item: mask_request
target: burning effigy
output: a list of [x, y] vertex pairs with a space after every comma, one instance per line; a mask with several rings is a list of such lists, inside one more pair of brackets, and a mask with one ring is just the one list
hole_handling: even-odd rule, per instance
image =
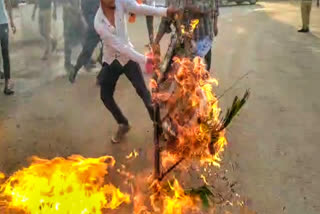
[[[151, 197], [154, 210], [158, 210], [159, 213], [197, 213], [201, 212], [199, 208], [200, 201], [207, 205], [210, 198], [214, 198], [214, 195], [210, 189], [210, 185], [203, 176], [205, 185], [199, 187], [184, 190], [178, 180], [165, 180], [166, 176], [184, 162], [184, 166], [189, 164], [185, 162], [197, 161], [202, 165], [212, 165], [220, 168], [221, 155], [227, 144], [225, 133], [232, 120], [237, 114], [246, 102], [249, 96], [249, 91], [246, 91], [242, 99], [235, 97], [231, 107], [228, 109], [226, 114], [222, 116], [218, 103], [219, 99], [214, 92], [214, 87], [218, 86], [218, 82], [209, 72], [206, 68], [203, 58], [196, 56], [197, 46], [193, 40], [193, 32], [200, 20], [195, 19], [190, 21], [189, 26], [183, 25], [181, 22], [186, 11], [181, 11], [174, 19], [173, 24], [176, 32], [172, 34], [171, 42], [165, 56], [161, 63], [160, 47], [157, 45], [153, 45], [152, 49], [154, 57], [155, 73], [150, 85], [153, 93], [153, 98], [155, 106], [154, 124], [155, 130], [154, 136], [155, 152], [155, 161], [154, 165], [155, 171], [155, 181], [153, 185], [155, 192]], [[192, 8], [189, 8], [188, 13], [192, 13]], [[200, 11], [195, 11], [198, 15]]]
[[[182, 25], [181, 21], [186, 14], [184, 10], [181, 13], [177, 14], [174, 20], [175, 32], [172, 36], [170, 45], [163, 61], [161, 62], [160, 47], [154, 44], [152, 48], [154, 57], [155, 73], [150, 85], [153, 92], [153, 98], [155, 105], [155, 118], [157, 131], [155, 133], [155, 143], [159, 154], [163, 151], [168, 155], [177, 159], [178, 163], [185, 159], [195, 159], [199, 160], [203, 163], [208, 163], [219, 167], [220, 156], [223, 151], [227, 141], [225, 137], [225, 130], [246, 102], [249, 96], [249, 91], [246, 91], [242, 99], [235, 97], [232, 105], [224, 116], [221, 115], [221, 110], [218, 105], [218, 99], [212, 87], [219, 85], [217, 79], [213, 78], [207, 69], [203, 59], [196, 55], [197, 47], [193, 40], [193, 32], [199, 22], [197, 19], [190, 21], [189, 26]], [[160, 135], [164, 136], [165, 141], [161, 146], [159, 140]], [[188, 13], [193, 11], [189, 8]]]

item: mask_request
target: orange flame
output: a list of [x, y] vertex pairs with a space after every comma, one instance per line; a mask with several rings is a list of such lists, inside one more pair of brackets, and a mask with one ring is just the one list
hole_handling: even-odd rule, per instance
[[122, 192], [112, 184], [105, 184], [104, 178], [108, 173], [107, 169], [114, 166], [115, 162], [114, 157], [107, 156], [96, 158], [90, 158], [86, 159], [81, 156], [73, 155], [66, 159], [62, 158], [56, 158], [52, 160], [41, 159], [33, 156], [32, 165], [17, 172], [10, 177], [0, 187], [0, 198], [2, 203], [5, 203], [7, 208], [19, 209], [27, 213], [36, 214], [67, 214], [74, 213], [85, 214], [94, 213], [101, 214], [103, 209], [116, 209], [123, 203], [129, 203], [130, 199], [129, 195]]
[[188, 33], [188, 34], [190, 37], [193, 33], [195, 29], [198, 25], [199, 23], [199, 19], [195, 19], [191, 20], [189, 27], [188, 32], [186, 32], [186, 27], [183, 25], [181, 25], [181, 33], [184, 34]]
[[153, 208], [157, 213], [168, 214], [176, 214], [191, 213], [200, 211], [199, 204], [199, 198], [196, 196], [187, 195], [182, 187], [176, 178], [172, 183], [168, 182], [168, 188], [160, 185], [160, 183], [154, 183], [154, 187], [158, 189], [155, 194], [151, 195], [151, 201]]
[[200, 178], [201, 178], [206, 185], [210, 185], [209, 184], [207, 181], [207, 177], [206, 179], [205, 175], [201, 174]]
[[171, 190], [175, 192], [173, 196], [165, 196], [164, 201], [164, 209], [163, 214], [182, 214], [187, 212], [185, 211], [199, 211], [199, 209], [196, 202], [195, 203], [195, 199], [190, 196], [187, 196], [184, 191], [184, 189], [180, 186], [179, 182], [175, 179], [172, 186], [169, 182]]
[[138, 157], [139, 155], [139, 153], [134, 149], [130, 154], [126, 156], [126, 159], [134, 159]]
[[[227, 143], [224, 132], [215, 131], [221, 122], [219, 118], [221, 110], [218, 105], [218, 101], [213, 91], [213, 85], [218, 85], [218, 81], [210, 76], [210, 74], [206, 69], [206, 65], [200, 57], [192, 59], [174, 57], [174, 71], [170, 80], [176, 89], [163, 100], [169, 113], [170, 122], [166, 121], [167, 133], [174, 132], [172, 127], [175, 127], [175, 132], [177, 135], [173, 141], [169, 138], [167, 155], [171, 155], [167, 158], [164, 154], [164, 160], [172, 160], [174, 155], [178, 160], [182, 157], [187, 158], [193, 158], [198, 157], [203, 165], [206, 163], [219, 167], [221, 159], [221, 155]], [[161, 91], [153, 95], [155, 98], [162, 97], [166, 92]], [[191, 25], [196, 26], [196, 22]]]
[[195, 20], [191, 20], [190, 26], [191, 32], [192, 34], [199, 23], [199, 19], [193, 19]]

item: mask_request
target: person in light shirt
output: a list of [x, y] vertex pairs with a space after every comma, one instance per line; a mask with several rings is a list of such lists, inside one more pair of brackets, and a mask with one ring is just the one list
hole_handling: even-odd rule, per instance
[[[12, 9], [11, 2], [8, 0], [0, 0], [0, 40], [2, 56], [4, 73], [3, 77], [5, 80], [4, 91], [3, 91], [5, 95], [11, 95], [15, 93], [11, 87], [10, 80], [10, 67], [9, 46], [9, 23], [10, 23], [12, 31], [14, 34], [16, 32], [16, 28], [12, 17]], [[0, 76], [2, 76], [1, 74], [0, 72]]]
[[94, 26], [102, 41], [104, 46], [103, 53], [103, 67], [97, 78], [99, 84], [101, 88], [100, 91], [101, 98], [105, 106], [111, 113], [119, 125], [117, 131], [110, 141], [113, 143], [119, 143], [125, 135], [130, 130], [130, 126], [128, 120], [123, 114], [119, 107], [116, 103], [113, 96], [118, 79], [123, 73], [127, 77], [144, 103], [149, 113], [151, 119], [153, 119], [153, 110], [151, 96], [144, 81], [140, 65], [148, 67], [148, 64], [152, 63], [152, 59], [148, 58], [135, 50], [132, 44], [130, 43], [127, 30], [127, 21], [130, 13], [147, 16], [173, 16], [176, 10], [172, 8], [159, 8], [137, 3], [136, 0], [100, 0], [101, 5], [97, 12], [95, 19]]

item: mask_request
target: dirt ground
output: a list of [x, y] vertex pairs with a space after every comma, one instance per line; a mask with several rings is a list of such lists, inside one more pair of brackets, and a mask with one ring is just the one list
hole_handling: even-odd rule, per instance
[[[221, 99], [221, 108], [228, 107], [235, 95], [242, 95], [246, 88], [251, 88], [251, 98], [228, 132], [229, 144], [224, 161], [226, 165], [233, 165], [229, 176], [239, 183], [238, 192], [247, 198], [248, 205], [259, 214], [278, 214], [282, 213], [295, 214], [320, 214], [320, 158], [319, 154], [320, 104], [319, 96], [320, 64], [320, 8], [313, 7], [310, 34], [300, 34], [296, 32], [301, 25], [300, 10], [297, 4], [287, 3], [267, 3], [261, 2], [254, 6], [234, 6], [221, 8], [219, 35], [215, 42], [213, 62], [215, 75], [220, 83], [217, 94], [221, 94], [246, 72], [251, 72]], [[116, 124], [101, 102], [99, 96], [99, 89], [95, 84], [96, 72], [82, 73], [74, 85], [68, 84], [63, 67], [63, 58], [60, 53], [49, 62], [41, 62], [41, 43], [37, 39], [36, 23], [31, 25], [31, 20], [23, 19], [25, 12], [20, 9], [15, 16], [21, 31], [11, 39], [12, 74], [15, 81], [16, 95], [12, 97], [6, 97], [0, 93], [0, 170], [9, 174], [26, 165], [29, 157], [35, 155], [45, 158], [78, 154], [88, 157], [96, 157], [107, 154], [112, 155], [120, 162], [126, 155], [135, 148], [140, 151], [141, 164], [137, 169], [141, 170], [152, 166], [152, 159], [148, 151], [152, 148], [152, 125], [143, 104], [135, 93], [133, 88], [124, 77], [119, 80], [115, 97], [133, 126], [126, 140], [122, 145], [113, 146], [108, 142]], [[147, 41], [147, 35], [144, 21], [141, 17], [136, 24], [129, 26], [132, 42], [142, 52]], [[167, 36], [163, 42], [164, 47], [168, 40]]]

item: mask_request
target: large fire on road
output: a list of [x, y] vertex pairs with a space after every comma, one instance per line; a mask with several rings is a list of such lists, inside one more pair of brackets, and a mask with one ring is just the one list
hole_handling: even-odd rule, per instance
[[[102, 213], [102, 209], [116, 209], [123, 203], [130, 203], [130, 196], [122, 192], [112, 184], [106, 184], [105, 177], [108, 173], [108, 168], [113, 167], [116, 161], [111, 157], [107, 156], [96, 158], [86, 158], [74, 155], [66, 159], [62, 158], [56, 158], [52, 160], [41, 159], [33, 156], [31, 165], [27, 168], [17, 171], [0, 186], [0, 203], [5, 209], [20, 210], [24, 213], [37, 214], [81, 214]], [[2, 173], [2, 179], [4, 178]]]

